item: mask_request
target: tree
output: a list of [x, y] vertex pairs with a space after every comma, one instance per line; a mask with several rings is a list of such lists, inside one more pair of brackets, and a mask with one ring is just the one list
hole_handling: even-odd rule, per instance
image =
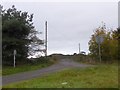
[[96, 41], [96, 36], [101, 35], [105, 35], [106, 33], [106, 31], [101, 27], [100, 27], [95, 30], [93, 35], [92, 35], [91, 39], [88, 44], [89, 44], [90, 55], [94, 57], [98, 57], [99, 56], [99, 52], [98, 45]]
[[[29, 47], [31, 43], [34, 43], [34, 41], [31, 35], [33, 34], [34, 38], [35, 36], [36, 35], [32, 33], [36, 32], [37, 34], [37, 32], [34, 28], [32, 21], [33, 17], [33, 14], [28, 14], [28, 12], [24, 12], [20, 11], [17, 10], [13, 4], [12, 8], [7, 9], [9, 10], [3, 10], [2, 8], [2, 52], [3, 50], [2, 55], [2, 60], [3, 64], [9, 64], [9, 65], [13, 63], [13, 51], [16, 50], [17, 52], [17, 61], [18, 63], [22, 62], [26, 62], [26, 60], [29, 54], [29, 48], [31, 47]], [[40, 38], [37, 38], [37, 41], [42, 41], [38, 39]]]
[[[35, 54], [36, 53], [40, 53], [38, 52], [44, 53], [44, 50], [41, 49], [41, 46], [44, 46], [44, 44], [43, 40], [39, 39], [37, 35], [38, 34], [39, 34], [41, 33], [35, 30], [31, 30], [31, 32], [28, 36], [29, 40], [31, 40], [31, 44], [30, 42], [29, 46], [28, 50], [29, 49], [28, 55], [30, 56], [34, 56]], [[42, 55], [39, 54], [37, 58], [38, 58]]]
[[99, 53], [98, 44], [96, 42], [95, 37], [99, 35], [103, 35], [104, 39], [103, 43], [101, 43], [101, 47], [99, 48], [101, 48], [102, 60], [110, 60], [108, 61], [112, 60], [117, 59], [118, 55], [117, 53], [119, 52], [117, 52], [118, 46], [118, 42], [117, 38], [116, 40], [117, 36], [116, 30], [108, 31], [104, 27], [101, 27], [97, 28], [91, 38], [91, 39], [88, 44], [89, 44], [90, 55], [93, 57], [96, 57], [94, 58], [98, 59]]
[[117, 36], [118, 44], [118, 59], [120, 62], [120, 46], [119, 48], [120, 44], [120, 27], [118, 27], [117, 30], [117, 34], [118, 38]]

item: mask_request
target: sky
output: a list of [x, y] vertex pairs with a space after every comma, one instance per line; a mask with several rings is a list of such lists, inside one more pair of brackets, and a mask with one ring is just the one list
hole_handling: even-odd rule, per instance
[[49, 22], [48, 23], [48, 55], [55, 53], [70, 54], [77, 53], [79, 52], [79, 48], [78, 44], [80, 43], [80, 49], [81, 51], [85, 51], [87, 54], [89, 51], [89, 47], [88, 43], [93, 32], [97, 27], [101, 26], [102, 22], [101, 24], [102, 21], [107, 24], [106, 25], [107, 29], [111, 29], [109, 28], [116, 29], [118, 26], [118, 2], [7, 2], [7, 1], [2, 4], [5, 9], [7, 9], [13, 5], [15, 5], [15, 6], [18, 10], [30, 12], [28, 13], [32, 14], [33, 12], [34, 16], [33, 21], [36, 31], [37, 30], [44, 33], [38, 36], [42, 39], [44, 39], [45, 25], [45, 21]]

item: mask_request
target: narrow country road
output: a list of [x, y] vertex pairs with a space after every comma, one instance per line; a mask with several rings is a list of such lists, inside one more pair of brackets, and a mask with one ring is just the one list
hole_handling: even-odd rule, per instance
[[51, 66], [38, 70], [26, 72], [24, 72], [12, 75], [4, 76], [2, 78], [2, 85], [10, 84], [11, 83], [20, 81], [25, 80], [26, 80], [38, 77], [42, 76], [46, 74], [55, 72], [61, 70], [65, 69], [66, 68], [81, 67], [81, 68], [84, 67], [92, 66], [93, 65], [80, 64], [76, 62], [72, 61], [74, 60], [65, 59], [61, 59], [59, 62]]

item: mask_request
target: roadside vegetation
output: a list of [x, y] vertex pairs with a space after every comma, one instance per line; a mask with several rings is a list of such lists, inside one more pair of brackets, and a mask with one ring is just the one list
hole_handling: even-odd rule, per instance
[[100, 60], [95, 58], [96, 57], [92, 57], [89, 55], [77, 54], [78, 55], [73, 55], [71, 58], [75, 61], [79, 63], [92, 64], [93, 65], [106, 64], [111, 64], [109, 65], [114, 64], [118, 64], [118, 60], [116, 59], [111, 60], [107, 59], [109, 60], [104, 60], [102, 59], [101, 63]]
[[39, 70], [43, 68], [47, 67], [57, 62], [52, 59], [48, 58], [49, 59], [43, 58], [37, 58], [39, 59], [34, 59], [34, 61], [30, 60], [32, 61], [30, 61], [26, 64], [16, 66], [15, 68], [11, 66], [3, 66], [2, 71], [2, 75], [4, 76], [18, 73], [30, 71], [34, 70], [38, 70], [39, 68]]
[[[55, 61], [50, 58], [41, 57], [45, 50], [44, 50], [40, 47], [44, 45], [44, 41], [37, 36], [41, 33], [36, 30], [34, 25], [33, 22], [33, 14], [29, 14], [29, 13], [25, 11], [21, 11], [17, 10], [17, 8], [13, 5], [11, 8], [5, 9], [0, 4], [2, 18], [1, 17], [0, 19], [2, 19], [2, 73], [3, 77], [4, 75], [8, 75], [22, 72], [35, 70], [40, 69], [44, 67], [46, 67], [53, 64], [54, 62]], [[14, 62], [13, 57], [14, 59], [13, 51], [15, 51], [16, 49], [16, 53], [15, 58], [16, 56], [15, 63], [16, 67], [14, 68], [13, 66]], [[28, 59], [29, 56], [33, 56], [37, 54], [35, 53], [40, 53], [35, 57], [37, 58], [32, 59]]]
[[108, 65], [110, 64], [106, 64], [104, 65], [99, 65], [95, 67], [80, 68], [68, 69], [51, 74], [43, 76], [43, 77], [33, 79], [29, 80], [26, 80], [21, 82], [13, 83], [2, 87], [5, 88], [118, 88], [118, 66], [115, 64]]
[[[71, 59], [79, 63], [84, 63], [97, 65], [94, 67], [81, 68], [67, 69], [51, 74], [45, 75], [45, 76], [33, 79], [9, 84], [10, 85], [3, 86], [3, 88], [118, 88], [118, 59], [120, 58], [119, 45], [120, 36], [119, 31], [120, 33], [120, 27], [115, 30], [111, 30], [111, 31], [107, 29], [105, 23], [104, 25], [97, 28], [91, 36], [91, 37], [88, 43], [90, 53], [86, 55], [81, 53], [77, 54], [69, 55], [55, 54], [45, 57], [40, 57], [46, 52], [45, 48], [44, 51], [41, 47], [45, 46], [44, 44], [44, 40], [43, 40], [38, 37], [41, 34], [35, 28], [33, 21], [33, 14], [29, 14], [28, 12], [20, 11], [17, 10], [14, 5], [11, 8], [3, 10], [3, 7], [0, 5], [2, 11], [1, 15], [2, 15], [2, 27], [2, 74], [3, 76], [10, 75], [22, 72], [24, 72], [41, 69], [42, 68], [47, 67], [55, 63], [61, 59], [67, 58], [71, 60]], [[13, 64], [13, 56], [14, 58], [13, 51], [15, 50], [17, 51], [16, 56], [16, 66], [14, 69]], [[104, 40], [100, 44], [98, 44], [95, 38], [99, 36], [103, 36]], [[29, 56], [33, 56], [37, 54], [37, 53], [41, 53], [37, 56], [37, 58], [32, 59], [28, 59]], [[102, 61], [100, 63], [99, 56], [100, 54], [101, 53], [101, 59]], [[101, 45], [100, 46], [101, 51], [99, 54], [99, 45]]]

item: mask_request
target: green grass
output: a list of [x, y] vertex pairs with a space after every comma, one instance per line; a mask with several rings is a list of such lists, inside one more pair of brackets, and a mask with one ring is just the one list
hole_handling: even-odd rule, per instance
[[2, 76], [2, 69], [0, 69], [0, 76]]
[[41, 63], [37, 64], [30, 65], [32, 64], [27, 64], [19, 66], [16, 66], [15, 68], [11, 66], [6, 66], [3, 68], [2, 69], [2, 74], [3, 76], [8, 75], [14, 74], [22, 72], [30, 71], [39, 69], [49, 66], [53, 64], [54, 63], [51, 62], [47, 63], [42, 63], [40, 64]]
[[[68, 69], [54, 73], [46, 75], [42, 77], [36, 78], [29, 80], [19, 82], [10, 84], [2, 87], [5, 88], [117, 88], [118, 86], [118, 69], [117, 65], [99, 65], [95, 67], [80, 68]], [[66, 82], [68, 84], [65, 84]], [[62, 84], [63, 82], [64, 84]]]

